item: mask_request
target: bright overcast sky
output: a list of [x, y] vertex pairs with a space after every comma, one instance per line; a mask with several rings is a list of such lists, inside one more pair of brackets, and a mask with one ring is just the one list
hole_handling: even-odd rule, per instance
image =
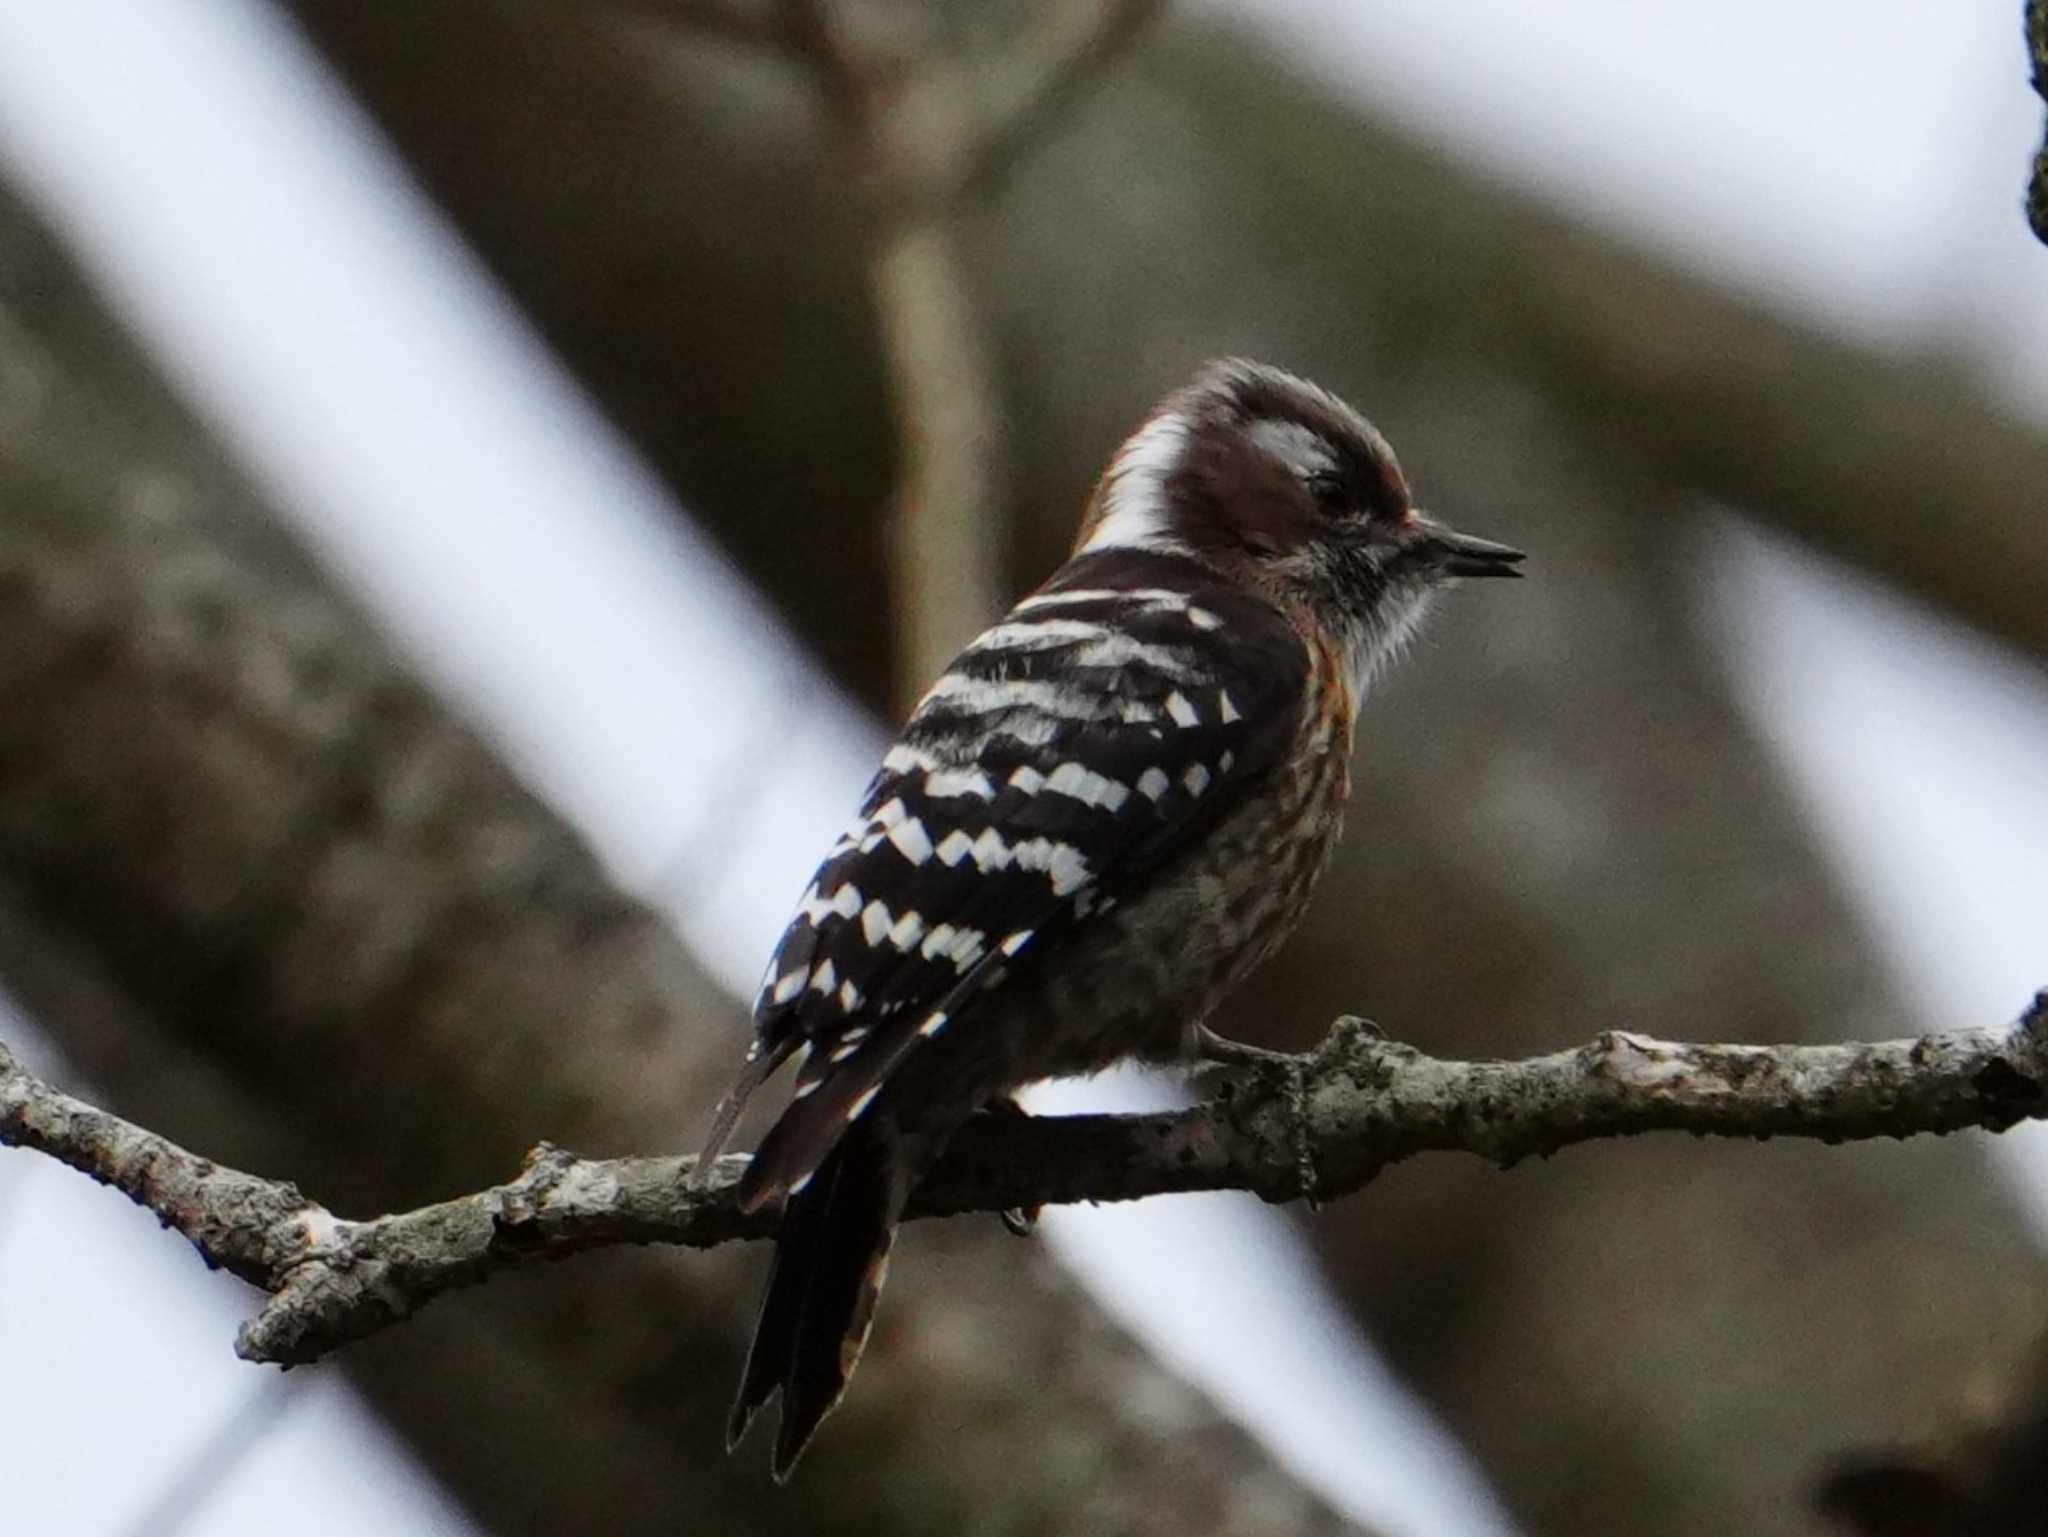
[[[72, 0], [0, 7], [0, 161], [70, 236], [134, 325], [279, 505], [543, 791], [583, 826], [623, 879], [657, 897], [709, 786], [769, 719], [711, 694], [723, 636], [771, 633], [746, 589], [673, 519], [667, 496], [552, 363], [268, 10], [248, 0]], [[1429, 5], [1271, 0], [1248, 8], [1324, 70], [1492, 165], [1699, 263], [1873, 338], [1946, 338], [1977, 350], [2026, 399], [2048, 408], [2048, 254], [2026, 237], [2018, 196], [2039, 113], [2026, 91], [2014, 6], [1905, 0], [1733, 0], [1715, 7], [1608, 0], [1433, 0]], [[1923, 622], [1863, 585], [1733, 528], [1714, 548], [1703, 606], [1739, 687], [1817, 814], [1908, 989], [1942, 1024], [2008, 1016], [2043, 973], [2038, 901], [2020, 881], [2048, 861], [2037, 765], [2048, 757], [2040, 671]], [[181, 1529], [214, 1537], [271, 1532], [287, 1497], [298, 1533], [461, 1531], [462, 1525], [333, 1374], [295, 1373], [290, 1397], [227, 1352], [243, 1298], [143, 1216], [64, 1170], [0, 1154], [0, 1355], [22, 1379], [72, 1385], [75, 1399], [0, 1403], [0, 1460], [13, 1525], [89, 1536], [129, 1531], [145, 1506], [175, 1504], [190, 1447], [109, 1447], [88, 1385], [107, 1376], [178, 1405], [195, 1447], [211, 1435], [254, 1449]], [[1366, 1365], [1314, 1372], [1351, 1345], [1348, 1324], [1326, 1311], [1309, 1334], [1251, 1342], [1300, 1369], [1247, 1374], [1155, 1306], [1143, 1322], [1190, 1371], [1247, 1408], [1336, 1498], [1393, 1533], [1475, 1536], [1505, 1530], [1432, 1431]], [[811, 740], [769, 791], [780, 839], [730, 851], [734, 878], [678, 921], [718, 974], [742, 988], [872, 761], [872, 729], [842, 704], [806, 707]], [[1118, 1295], [1166, 1296], [1168, 1279], [1133, 1269], [1134, 1247], [1279, 1255], [1283, 1223], [1246, 1243], [1237, 1204], [1186, 1200], [1053, 1224], [1078, 1266]], [[803, 662], [782, 644], [753, 640], [721, 665], [763, 678], [755, 698], [786, 698]], [[1312, 1407], [1320, 1440], [1256, 1397], [1261, 1375]], [[1800, 667], [1769, 666], [1755, 639], [1797, 633]], [[1251, 1297], [1301, 1279], [1279, 1263], [1235, 1279]], [[489, 540], [444, 516], [462, 506], [494, 509]], [[1943, 822], [1914, 813], [1929, 782], [1945, 787]], [[1888, 750], [1909, 722], [1937, 721], [1906, 754]], [[698, 726], [733, 719], [732, 739], [705, 743]], [[1361, 1469], [1358, 1445], [1398, 1448]]]

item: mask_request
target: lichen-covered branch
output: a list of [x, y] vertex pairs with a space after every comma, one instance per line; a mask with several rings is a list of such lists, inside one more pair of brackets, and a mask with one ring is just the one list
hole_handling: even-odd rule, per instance
[[[1361, 1020], [1341, 1019], [1315, 1052], [1262, 1065], [1219, 1097], [1185, 1110], [1141, 1115], [983, 1116], [963, 1131], [912, 1202], [912, 1215], [933, 1216], [1209, 1190], [1247, 1190], [1270, 1200], [1324, 1199], [1358, 1190], [1390, 1164], [1426, 1151], [1465, 1151], [1504, 1165], [1589, 1140], [1667, 1130], [1758, 1139], [1789, 1135], [1836, 1142], [2006, 1126], [2048, 1115], [2048, 992], [2043, 992], [2009, 1033], [1956, 1032], [1878, 1043], [1808, 1046], [1686, 1045], [1613, 1030], [1576, 1049], [1519, 1061], [1447, 1061], [1381, 1038]], [[661, 1242], [702, 1248], [771, 1232], [773, 1216], [741, 1214], [730, 1196], [744, 1158], [728, 1158], [699, 1189], [688, 1156], [589, 1160], [544, 1144], [510, 1183], [417, 1210], [366, 1221], [341, 1220], [287, 1184], [223, 1168], [41, 1082], [0, 1045], [0, 1142], [43, 1151], [121, 1190], [191, 1240], [205, 1259], [272, 1293], [236, 1343], [250, 1360], [298, 1365], [405, 1317], [439, 1294], [509, 1267], [615, 1244]]]

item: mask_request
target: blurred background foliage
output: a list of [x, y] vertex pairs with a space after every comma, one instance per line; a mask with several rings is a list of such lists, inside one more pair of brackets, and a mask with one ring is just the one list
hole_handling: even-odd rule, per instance
[[[1515, 1055], [1619, 1025], [1686, 1039], [1822, 1040], [1913, 1031], [1698, 630], [1696, 581], [1716, 503], [1734, 504], [2040, 656], [2048, 652], [2047, 437], [1956, 357], [1854, 343], [1492, 182], [1212, 17], [1157, 23], [1035, 139], [999, 186], [943, 210], [952, 270], [974, 318], [967, 359], [993, 413], [973, 539], [1001, 559], [962, 583], [970, 607], [1002, 604], [1058, 562], [1091, 479], [1135, 416], [1205, 356], [1242, 351], [1306, 372], [1356, 401], [1389, 433], [1427, 505], [1532, 552], [1532, 577], [1501, 602], [1460, 602], [1384, 687], [1363, 730], [1347, 849], [1303, 933], [1222, 1023], [1227, 1033], [1299, 1047], [1346, 1011], [1447, 1054]], [[219, 811], [218, 850], [245, 846], [289, 907], [177, 897], [132, 874], [155, 831], [94, 809], [61, 826], [8, 824], [8, 980], [129, 1113], [225, 1158], [299, 1178], [340, 1210], [398, 1205], [501, 1174], [540, 1125], [590, 1151], [675, 1145], [723, 1083], [724, 1001], [647, 912], [609, 894], [591, 862], [264, 532], [265, 515], [228, 471], [180, 472], [193, 549], [234, 547], [225, 632], [301, 660], [346, 701], [316, 720], [301, 688], [257, 734], [279, 825], [250, 833], [239, 769], [182, 800]], [[1903, 1448], [1946, 1447], [1959, 1399], [2022, 1405], [2048, 1299], [2023, 1223], [1974, 1141], [1839, 1149], [1650, 1141], [1510, 1172], [1424, 1159], [1305, 1222], [1332, 1288], [1484, 1468], [1531, 1537], [1873, 1530], [1898, 1501], [1855, 1478]], [[901, 225], [817, 74], [783, 42], [684, 1], [423, 0], [403, 8], [298, 0], [289, 9], [533, 323], [838, 682], [883, 715], [911, 677], [900, 521], [969, 511], [905, 505], [903, 295], [877, 276]], [[754, 1269], [737, 1257], [618, 1255], [496, 1285], [350, 1357], [373, 1399], [493, 1530], [1311, 1530], [1340, 1524], [1104, 1326], [1023, 1245], [955, 1222], [913, 1244], [873, 1363], [798, 1484], [776, 1496], [717, 1447]], [[73, 802], [101, 808], [185, 749], [145, 739], [126, 763], [50, 735], [59, 700], [171, 664], [133, 635], [61, 675], [9, 667], [0, 807], [61, 775]], [[117, 423], [81, 404], [61, 454], [6, 453], [7, 500], [31, 510], [129, 499], [120, 471], [198, 435], [168, 406]], [[51, 357], [135, 400], [154, 388], [13, 207], [5, 305]], [[967, 94], [1038, 8], [888, 5], [858, 12], [854, 32], [883, 59], [947, 54]], [[340, 986], [306, 934], [359, 934], [366, 893], [408, 893], [402, 963]], [[118, 519], [93, 549], [10, 513], [20, 562], [122, 560]], [[109, 483], [58, 471], [84, 442]], [[322, 615], [281, 641], [261, 616]], [[77, 980], [105, 967], [120, 1009]], [[313, 824], [321, 846], [278, 854]]]

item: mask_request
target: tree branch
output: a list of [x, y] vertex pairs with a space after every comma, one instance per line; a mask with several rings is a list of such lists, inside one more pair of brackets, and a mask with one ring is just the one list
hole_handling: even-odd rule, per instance
[[[2048, 107], [2048, 0], [2029, 0], [2026, 10], [2026, 25], [2033, 85], [2044, 104]], [[2028, 212], [2031, 225], [2038, 238], [2048, 244], [2048, 137], [2044, 137], [2043, 145], [2036, 153], [2028, 196]]]
[[[2048, 992], [2040, 993], [2010, 1033], [1954, 1032], [1880, 1043], [1813, 1046], [1689, 1045], [1613, 1030], [1576, 1049], [1514, 1062], [1442, 1060], [1380, 1037], [1363, 1021], [1342, 1018], [1312, 1054], [1275, 1060], [1217, 1098], [1185, 1110], [1144, 1115], [980, 1116], [964, 1130], [911, 1202], [911, 1216], [936, 1216], [1195, 1191], [1248, 1190], [1270, 1201], [1318, 1200], [1359, 1190], [1387, 1166], [1425, 1151], [1466, 1151], [1505, 1166], [1580, 1142], [1668, 1129], [1725, 1137], [1797, 1136], [1835, 1142], [2007, 1126], [2048, 1115]], [[514, 1266], [616, 1244], [661, 1242], [701, 1248], [772, 1233], [772, 1214], [741, 1214], [732, 1197], [744, 1157], [728, 1157], [699, 1189], [689, 1156], [585, 1159], [544, 1143], [510, 1183], [413, 1211], [360, 1222], [339, 1219], [289, 1185], [224, 1168], [43, 1083], [0, 1045], [0, 1142], [43, 1151], [120, 1190], [189, 1239], [209, 1265], [226, 1269], [272, 1294], [236, 1340], [242, 1357], [289, 1366], [311, 1361], [407, 1316], [437, 1295]]]
[[1006, 177], [1143, 36], [1165, 7], [1165, 0], [1107, 0], [1107, 4], [1055, 7], [1022, 46], [1009, 51], [1014, 62], [993, 95], [997, 103], [981, 129], [961, 150], [953, 194], [968, 199], [986, 198], [999, 191]]

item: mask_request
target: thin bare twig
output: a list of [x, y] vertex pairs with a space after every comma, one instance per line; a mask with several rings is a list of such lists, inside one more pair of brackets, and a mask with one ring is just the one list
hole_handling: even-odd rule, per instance
[[[2041, 994], [2010, 1033], [1954, 1032], [1880, 1043], [1812, 1046], [1690, 1045], [1611, 1031], [1576, 1049], [1514, 1062], [1441, 1060], [1381, 1038], [1360, 1020], [1341, 1019], [1314, 1053], [1281, 1062], [1206, 1104], [1162, 1114], [976, 1118], [913, 1198], [911, 1216], [936, 1216], [1207, 1190], [1247, 1190], [1273, 1201], [1328, 1198], [1360, 1189], [1388, 1165], [1426, 1151], [1462, 1151], [1505, 1165], [1584, 1141], [1669, 1130], [1735, 1138], [1804, 1137], [1834, 1142], [2007, 1126], [2048, 1116], [2048, 993]], [[0, 1142], [40, 1150], [118, 1188], [190, 1239], [208, 1264], [228, 1269], [272, 1294], [236, 1341], [247, 1360], [302, 1364], [408, 1316], [436, 1296], [508, 1268], [615, 1244], [661, 1242], [702, 1248], [772, 1232], [772, 1214], [743, 1215], [731, 1197], [745, 1158], [725, 1158], [700, 1190], [687, 1181], [696, 1160], [684, 1156], [590, 1160], [543, 1144], [510, 1183], [417, 1210], [366, 1221], [341, 1220], [290, 1185], [223, 1168], [41, 1082], [0, 1045]]]
[[961, 253], [960, 212], [969, 201], [987, 196], [1161, 12], [1165, 0], [1116, 0], [1052, 5], [1004, 55], [1012, 61], [990, 77], [932, 47], [908, 69], [884, 69], [828, 0], [778, 0], [771, 13], [737, 8], [728, 0], [639, 0], [683, 19], [773, 44], [811, 78], [839, 133], [849, 168], [868, 199], [874, 222], [868, 272], [890, 381], [900, 461], [890, 532], [891, 597], [898, 643], [898, 705], [905, 705], [1002, 606], [1005, 597], [1002, 411], [971, 282]]
[[964, 150], [954, 187], [955, 196], [983, 199], [999, 191], [1006, 178], [1052, 128], [1097, 86], [1165, 9], [1165, 0], [1109, 0], [1104, 4], [1055, 7], [1027, 46], [1011, 51], [1017, 60], [983, 129]]

